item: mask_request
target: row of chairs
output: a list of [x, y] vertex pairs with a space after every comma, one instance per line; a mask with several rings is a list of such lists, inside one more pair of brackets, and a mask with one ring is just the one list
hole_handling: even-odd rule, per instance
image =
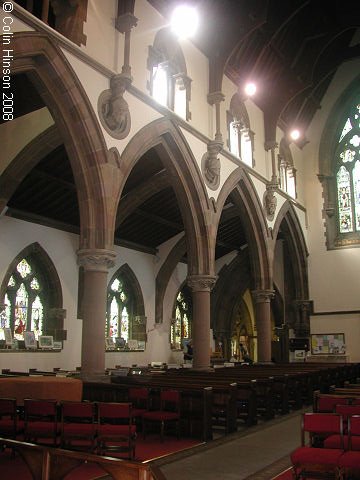
[[[293, 467], [293, 473], [296, 480], [307, 478], [317, 478], [321, 477], [344, 480], [360, 476], [360, 415], [353, 415], [350, 410], [341, 410], [352, 405], [340, 405], [337, 413], [303, 413], [301, 424], [301, 446], [294, 450], [290, 456]], [[344, 434], [344, 425], [346, 425], [346, 433]], [[341, 411], [345, 411], [344, 415], [338, 412]]]
[[[29, 442], [50, 444], [68, 449], [83, 449], [101, 454], [111, 451], [126, 452], [130, 459], [134, 459], [137, 433], [138, 427], [142, 428], [145, 437], [149, 423], [158, 423], [160, 427], [161, 440], [163, 440], [165, 425], [171, 423], [175, 424], [177, 434], [179, 438], [179, 391], [163, 390], [160, 395], [161, 404], [157, 410], [148, 410], [147, 393], [141, 389], [136, 389], [134, 402], [76, 402], [33, 399], [24, 399], [23, 408], [19, 408], [15, 398], [0, 398], [0, 436], [7, 438], [21, 438]], [[146, 400], [145, 405], [140, 401], [142, 397]]]

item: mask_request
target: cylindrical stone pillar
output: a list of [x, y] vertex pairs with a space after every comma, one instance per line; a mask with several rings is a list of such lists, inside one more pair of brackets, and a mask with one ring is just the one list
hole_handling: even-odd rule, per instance
[[270, 301], [274, 296], [274, 291], [270, 290], [258, 290], [252, 292], [253, 298], [255, 302], [255, 315], [257, 328], [258, 362], [271, 362], [271, 340], [272, 336], [271, 327]]
[[81, 372], [87, 374], [104, 374], [105, 368], [105, 328], [107, 285], [107, 279], [108, 269], [114, 265], [115, 252], [101, 249], [85, 249], [78, 251], [78, 264], [84, 267], [84, 279], [82, 305], [83, 318], [82, 333], [81, 368]]
[[210, 292], [216, 281], [216, 277], [205, 275], [193, 275], [188, 278], [188, 284], [192, 290], [193, 309], [192, 328], [193, 350], [193, 368], [199, 370], [210, 369]]

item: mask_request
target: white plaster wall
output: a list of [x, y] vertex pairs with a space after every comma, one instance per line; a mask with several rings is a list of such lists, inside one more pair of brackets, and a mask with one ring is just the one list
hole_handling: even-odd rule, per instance
[[31, 141], [54, 123], [53, 119], [48, 109], [45, 107], [43, 108], [17, 118], [11, 121], [5, 122], [0, 125], [0, 143], [1, 147], [0, 168], [0, 175], [20, 151]]
[[63, 306], [66, 310], [66, 316], [63, 327], [67, 330], [68, 340], [64, 342], [64, 348], [61, 353], [12, 353], [8, 355], [2, 352], [0, 356], [1, 368], [7, 368], [23, 370], [30, 368], [36, 368], [44, 370], [50, 370], [54, 367], [59, 367], [67, 369], [73, 369], [80, 365], [81, 351], [81, 321], [77, 319], [78, 269], [76, 261], [76, 251], [78, 247], [78, 236], [5, 216], [0, 218], [0, 277], [2, 281], [12, 260], [26, 247], [37, 241], [47, 253], [54, 264], [60, 279], [63, 297]]
[[327, 334], [344, 333], [346, 349], [346, 355], [348, 355], [348, 361], [355, 362], [360, 362], [360, 351], [359, 347], [360, 339], [360, 314], [350, 314], [346, 315], [342, 314], [336, 315], [327, 315], [311, 316], [311, 334]]
[[89, 0], [88, 5], [86, 22], [84, 24], [84, 34], [87, 36], [86, 45], [80, 46], [86, 53], [106, 67], [120, 73], [123, 62], [123, 35], [115, 29], [115, 19], [117, 15], [117, 0], [103, 0], [100, 2], [97, 0]]
[[318, 111], [308, 132], [309, 143], [304, 147], [304, 156], [306, 160], [305, 180], [306, 184], [306, 195], [305, 200], [308, 216], [308, 242], [310, 254], [309, 259], [309, 277], [310, 297], [314, 302], [314, 312], [360, 311], [360, 283], [359, 279], [360, 263], [360, 248], [352, 248], [326, 251], [324, 222], [322, 218], [323, 198], [322, 188], [317, 176], [319, 172], [319, 146], [324, 127], [332, 107], [341, 93], [351, 82], [359, 71], [360, 62], [348, 62], [339, 70], [329, 88], [324, 99], [322, 109]]
[[[63, 296], [63, 307], [67, 311], [64, 327], [67, 331], [67, 337], [62, 352], [58, 353], [39, 352], [33, 353], [19, 352], [0, 352], [0, 368], [9, 368], [21, 370], [32, 368], [50, 370], [54, 367], [59, 367], [71, 370], [80, 365], [81, 357], [81, 343], [82, 321], [77, 318], [78, 269], [77, 262], [78, 236], [57, 230], [4, 216], [0, 218], [0, 280], [4, 278], [10, 263], [23, 249], [34, 242], [38, 242], [47, 253], [53, 262], [60, 279]], [[174, 362], [183, 360], [182, 353], [173, 355], [170, 349], [169, 335], [173, 304], [178, 289], [186, 277], [188, 267], [184, 264], [179, 264], [175, 270], [168, 287], [164, 302], [164, 324], [155, 325], [155, 281], [158, 264], [162, 264], [172, 246], [172, 241], [161, 247], [161, 257], [114, 246], [117, 255], [114, 267], [109, 270], [108, 281], [121, 265], [127, 263], [134, 273], [139, 281], [144, 300], [148, 339], [145, 352], [110, 352], [105, 354], [106, 366], [111, 368], [117, 365], [130, 366], [134, 364], [141, 365], [146, 365], [152, 361]]]

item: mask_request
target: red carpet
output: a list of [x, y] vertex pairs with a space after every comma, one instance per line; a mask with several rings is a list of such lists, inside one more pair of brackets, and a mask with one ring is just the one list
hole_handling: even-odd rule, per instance
[[[135, 461], [142, 462], [147, 462], [163, 456], [178, 452], [201, 444], [197, 439], [177, 439], [167, 437], [163, 443], [159, 442], [159, 435], [149, 435], [144, 442], [140, 435], [137, 440], [135, 456]], [[0, 454], [0, 480], [32, 480], [32, 477], [26, 465], [18, 454], [12, 455], [8, 449]], [[100, 467], [94, 464], [89, 463], [77, 468], [65, 477], [64, 480], [94, 480], [105, 476], [106, 474]], [[123, 458], [114, 453], [117, 458]]]

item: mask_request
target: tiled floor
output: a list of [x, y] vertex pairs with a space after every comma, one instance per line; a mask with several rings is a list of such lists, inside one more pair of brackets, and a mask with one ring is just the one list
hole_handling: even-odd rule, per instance
[[[291, 464], [288, 455], [300, 444], [300, 417], [303, 409], [284, 416], [280, 416], [271, 421], [263, 422], [255, 426], [209, 443], [197, 449], [194, 453], [179, 455], [173, 459], [164, 459], [158, 463], [163, 473], [168, 480], [212, 480], [241, 480], [251, 476], [251, 480], [268, 480]], [[264, 471], [264, 467], [272, 466], [268, 470], [268, 478]]]

